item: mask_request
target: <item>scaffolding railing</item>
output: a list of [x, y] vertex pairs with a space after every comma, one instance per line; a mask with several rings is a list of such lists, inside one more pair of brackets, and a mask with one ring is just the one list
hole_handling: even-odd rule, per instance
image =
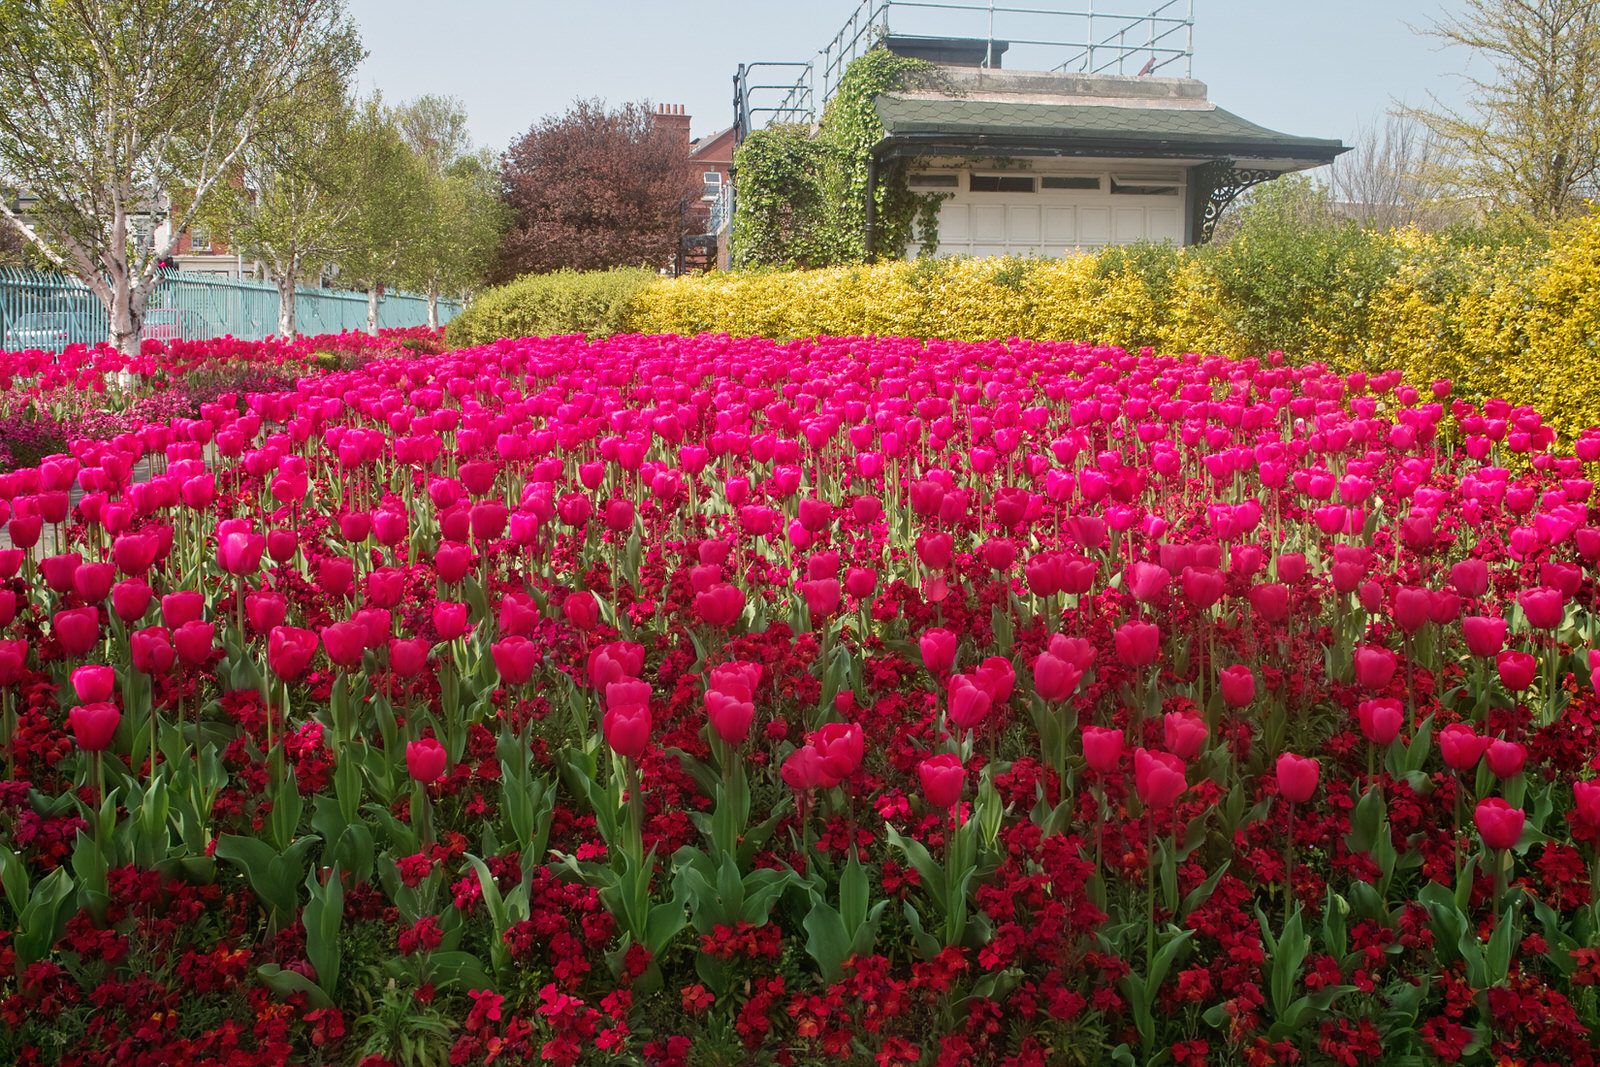
[[1194, 0], [1167, 0], [1140, 14], [1116, 10], [1117, 5], [1080, 0], [999, 3], [992, 0], [860, 0], [842, 28], [809, 60], [742, 64], [735, 76], [735, 126], [739, 139], [772, 122], [813, 122], [837, 90], [850, 63], [889, 35], [901, 40], [937, 42], [956, 38], [986, 43], [982, 67], [993, 67], [1001, 52], [1012, 69], [1149, 76], [1161, 73], [1192, 78]]

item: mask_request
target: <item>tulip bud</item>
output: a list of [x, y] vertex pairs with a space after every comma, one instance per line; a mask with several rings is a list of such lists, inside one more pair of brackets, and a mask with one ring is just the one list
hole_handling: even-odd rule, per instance
[[1231, 708], [1242, 708], [1249, 706], [1253, 701], [1255, 693], [1255, 679], [1250, 667], [1242, 665], [1234, 665], [1222, 669], [1219, 673], [1219, 686], [1224, 700]]
[[1090, 726], [1085, 726], [1082, 731], [1082, 744], [1086, 762], [1090, 769], [1105, 775], [1116, 769], [1120, 761], [1123, 749], [1124, 739], [1122, 730]]
[[925, 799], [930, 807], [939, 810], [950, 810], [960, 803], [967, 772], [958, 757], [949, 753], [943, 753], [921, 761], [918, 766], [918, 776]]
[[99, 752], [109, 748], [121, 718], [120, 709], [108, 702], [96, 702], [77, 705], [68, 711], [68, 722], [78, 746], [84, 752]]
[[414, 780], [425, 785], [438, 780], [444, 774], [448, 760], [446, 749], [435, 739], [429, 737], [407, 743], [405, 755], [408, 774]]
[[1484, 844], [1490, 849], [1506, 850], [1515, 846], [1521, 838], [1525, 822], [1525, 812], [1513, 807], [1500, 797], [1490, 797], [1479, 802], [1474, 813], [1474, 820]]
[[1291, 804], [1305, 803], [1315, 792], [1320, 777], [1320, 765], [1317, 759], [1299, 756], [1291, 753], [1284, 753], [1279, 756], [1275, 766], [1277, 782], [1280, 795]]
[[1398, 700], [1390, 698], [1377, 698], [1362, 702], [1358, 707], [1358, 717], [1363, 734], [1374, 745], [1385, 746], [1394, 741], [1398, 735], [1404, 719], [1404, 708]]

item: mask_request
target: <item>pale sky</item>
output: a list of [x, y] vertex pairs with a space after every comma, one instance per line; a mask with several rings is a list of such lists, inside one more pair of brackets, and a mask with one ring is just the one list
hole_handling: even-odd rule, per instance
[[[732, 124], [732, 76], [739, 62], [810, 59], [845, 23], [857, 0], [569, 0], [455, 0], [449, 6], [423, 0], [348, 0], [370, 54], [359, 76], [363, 92], [376, 88], [395, 102], [428, 93], [456, 96], [465, 103], [475, 140], [499, 152], [543, 115], [562, 111], [577, 97], [599, 97], [613, 105], [635, 100], [686, 105], [696, 137]], [[1442, 12], [1458, 11], [1461, 0], [1343, 0], [1334, 4], [1297, 0], [1195, 0], [1194, 76], [1208, 84], [1212, 101], [1259, 124], [1295, 135], [1350, 138], [1397, 101], [1424, 105], [1430, 91], [1455, 104], [1464, 95], [1458, 77], [1469, 57], [1414, 32]], [[1095, 9], [1143, 14], [1160, 0], [1095, 0]], [[1000, 6], [1084, 8], [1084, 0], [1002, 1]], [[938, 30], [983, 36], [983, 14], [945, 16], [979, 20], [974, 26]], [[1003, 16], [997, 16], [995, 37], [1007, 36]]]

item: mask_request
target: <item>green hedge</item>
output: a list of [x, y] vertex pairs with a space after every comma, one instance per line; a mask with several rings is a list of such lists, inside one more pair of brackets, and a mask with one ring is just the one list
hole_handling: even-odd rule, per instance
[[607, 271], [582, 273], [570, 270], [525, 276], [482, 293], [448, 325], [448, 341], [455, 346], [483, 345], [499, 338], [581, 333], [600, 336], [628, 331], [637, 296], [658, 277], [651, 271], [635, 268], [620, 268]]

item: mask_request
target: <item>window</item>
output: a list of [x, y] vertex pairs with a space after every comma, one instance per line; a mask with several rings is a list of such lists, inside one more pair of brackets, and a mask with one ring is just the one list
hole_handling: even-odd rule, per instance
[[1060, 190], [1091, 190], [1098, 191], [1101, 187], [1101, 179], [1096, 176], [1043, 176], [1041, 180], [1042, 188]]
[[1126, 176], [1112, 175], [1110, 192], [1114, 195], [1149, 195], [1172, 196], [1178, 195], [1181, 190], [1174, 177], [1158, 176]]
[[206, 252], [211, 250], [211, 240], [208, 230], [203, 226], [196, 224], [189, 228], [191, 250], [195, 252]]
[[908, 178], [908, 187], [915, 188], [954, 189], [959, 187], [958, 173], [953, 172], [923, 172], [911, 174]]
[[720, 172], [714, 171], [703, 172], [703, 184], [709, 187], [720, 187], [722, 180], [722, 176]]
[[969, 191], [976, 192], [1035, 193], [1035, 178], [1030, 175], [987, 175], [974, 174], [970, 175]]

